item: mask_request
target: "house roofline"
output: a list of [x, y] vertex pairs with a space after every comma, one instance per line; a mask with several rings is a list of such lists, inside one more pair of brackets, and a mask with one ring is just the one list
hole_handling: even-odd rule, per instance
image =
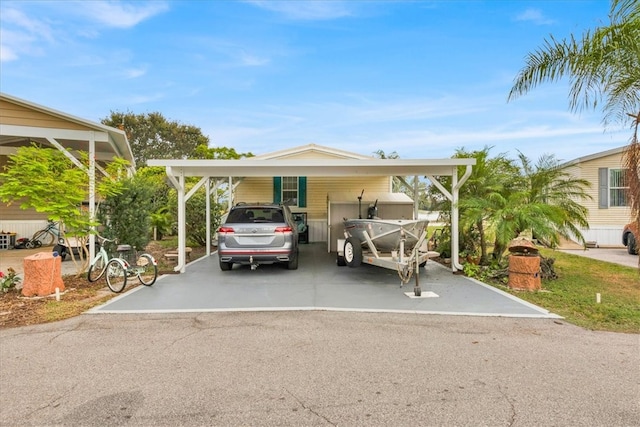
[[624, 146], [596, 153], [581, 157], [575, 159], [567, 162], [561, 165], [563, 167], [567, 167], [582, 163], [600, 158], [618, 154], [623, 153], [629, 145]]
[[304, 145], [282, 150], [255, 156], [252, 158], [265, 160], [270, 159], [274, 159], [310, 152], [315, 152], [327, 154], [348, 159], [372, 159], [374, 156], [366, 156], [351, 152], [311, 143], [311, 144]]

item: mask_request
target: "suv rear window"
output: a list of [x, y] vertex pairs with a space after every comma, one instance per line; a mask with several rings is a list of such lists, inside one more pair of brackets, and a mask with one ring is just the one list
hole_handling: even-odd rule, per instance
[[270, 208], [256, 207], [235, 207], [230, 213], [227, 219], [226, 223], [280, 223], [284, 222], [284, 215], [281, 208], [275, 207]]

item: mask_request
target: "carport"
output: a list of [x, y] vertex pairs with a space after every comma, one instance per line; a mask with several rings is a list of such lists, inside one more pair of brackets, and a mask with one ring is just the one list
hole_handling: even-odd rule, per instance
[[[459, 250], [458, 227], [458, 204], [459, 190], [471, 174], [475, 159], [346, 159], [321, 160], [317, 159], [249, 159], [233, 160], [188, 160], [174, 159], [164, 160], [154, 159], [147, 162], [149, 166], [165, 167], [168, 178], [178, 192], [178, 264], [174, 270], [185, 273], [186, 251], [185, 203], [197, 190], [203, 187], [210, 194], [212, 181], [228, 179], [230, 184], [233, 177], [312, 176], [323, 177], [372, 176], [426, 176], [451, 202], [451, 253], [456, 255], [452, 256], [451, 268], [454, 272], [462, 268], [457, 257]], [[210, 254], [211, 225], [209, 221], [210, 206], [207, 197], [207, 254]], [[451, 189], [445, 188], [434, 178], [438, 176], [450, 176], [452, 181]], [[198, 183], [187, 192], [184, 181], [188, 177], [200, 177]], [[416, 180], [414, 191], [414, 210], [417, 217], [417, 204], [419, 193]], [[461, 167], [466, 170], [460, 178], [457, 171]]]
[[[96, 200], [96, 173], [108, 176], [103, 166], [117, 156], [130, 162], [130, 174], [135, 172], [135, 161], [124, 131], [80, 118], [0, 92], [0, 155], [9, 155], [14, 153], [18, 148], [34, 144], [59, 150], [77, 167], [87, 173], [88, 187], [88, 211], [91, 218], [95, 218]], [[95, 234], [89, 234], [90, 258], [93, 258], [95, 249]], [[79, 152], [88, 152], [88, 165], [84, 165], [79, 159]], [[24, 222], [24, 218], [3, 227], [15, 226], [17, 222]]]

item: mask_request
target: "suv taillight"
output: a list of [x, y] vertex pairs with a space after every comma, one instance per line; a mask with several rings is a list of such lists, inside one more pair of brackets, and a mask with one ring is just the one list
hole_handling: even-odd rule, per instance
[[234, 229], [231, 227], [227, 227], [221, 226], [218, 230], [219, 233], [234, 233]]
[[289, 226], [281, 226], [275, 228], [275, 232], [279, 232], [284, 233], [291, 232], [293, 231], [291, 227]]

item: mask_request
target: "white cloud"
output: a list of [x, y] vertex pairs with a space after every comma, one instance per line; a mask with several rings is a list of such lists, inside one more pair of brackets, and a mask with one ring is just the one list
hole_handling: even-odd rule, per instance
[[50, 26], [46, 23], [40, 20], [31, 18], [21, 11], [13, 8], [2, 8], [1, 19], [3, 26], [9, 25], [15, 29], [20, 29], [25, 33], [33, 35], [37, 34], [41, 38], [50, 41], [54, 40], [53, 39]]
[[144, 3], [136, 2], [130, 3], [111, 1], [84, 1], [76, 3], [78, 12], [97, 22], [109, 27], [122, 28], [130, 28], [149, 18], [166, 11], [170, 8], [167, 2], [161, 1], [146, 2]]
[[547, 17], [538, 9], [529, 8], [523, 12], [516, 16], [516, 21], [527, 21], [532, 22], [537, 25], [549, 25], [554, 23], [555, 21]]
[[335, 19], [352, 16], [346, 2], [340, 1], [323, 1], [319, 0], [313, 1], [287, 1], [265, 0], [247, 0], [246, 2], [261, 8], [282, 14], [290, 19], [299, 20], [326, 20]]
[[124, 74], [125, 78], [130, 79], [137, 78], [143, 76], [147, 73], [147, 68], [145, 67], [141, 67], [139, 68], [132, 68], [124, 70]]
[[2, 8], [0, 11], [0, 39], [2, 42], [0, 46], [0, 61], [3, 62], [13, 61], [19, 59], [22, 54], [39, 54], [42, 50], [44, 42], [53, 42], [51, 29], [48, 24], [42, 21], [30, 18], [20, 10], [9, 8]]
[[249, 54], [243, 51], [240, 55], [240, 60], [242, 65], [247, 66], [262, 66], [268, 64], [270, 61], [270, 59], [261, 57], [254, 55]]

